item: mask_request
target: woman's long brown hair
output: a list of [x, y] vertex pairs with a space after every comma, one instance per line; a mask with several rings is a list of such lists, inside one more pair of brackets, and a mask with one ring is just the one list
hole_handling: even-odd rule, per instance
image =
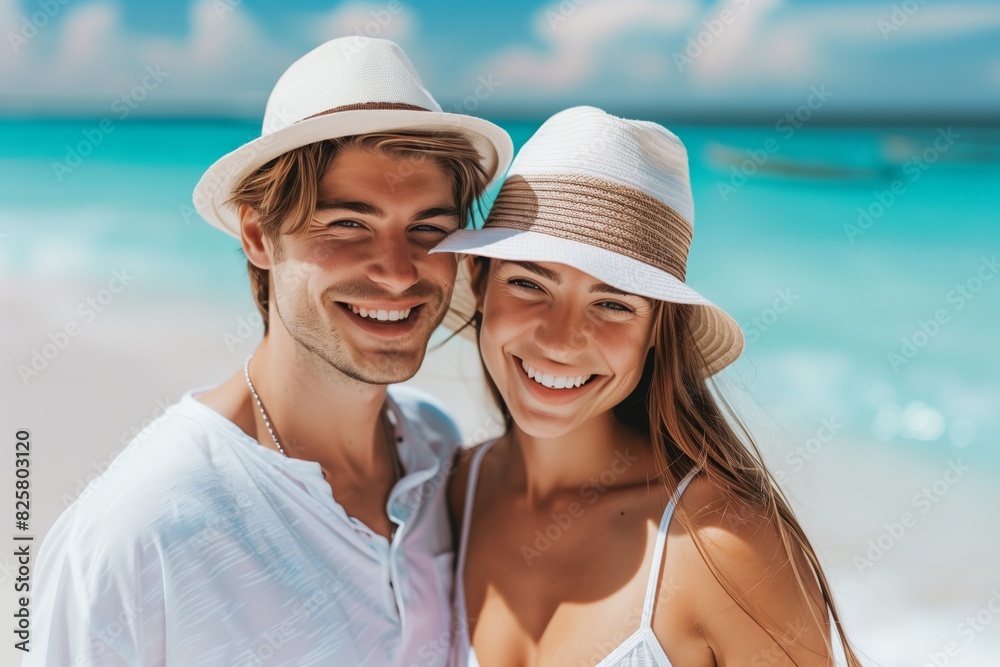
[[[690, 333], [694, 305], [658, 302], [654, 323], [654, 345], [648, 356], [642, 377], [633, 392], [613, 410], [618, 420], [651, 439], [658, 475], [669, 491], [676, 488], [686, 473], [696, 466], [725, 499], [726, 507], [751, 508], [768, 524], [776, 526], [783, 551], [793, 573], [803, 600], [813, 609], [807, 582], [812, 581], [822, 595], [822, 605], [831, 618], [848, 667], [863, 667], [847, 637], [829, 585], [817, 555], [787, 501], [765, 464], [749, 431], [703, 371], [706, 364]], [[745, 595], [718, 566], [700, 536], [689, 513], [679, 504], [675, 514], [689, 533], [710, 570], [732, 599], [770, 636], [786, 655], [794, 639], [746, 602]], [[486, 373], [487, 383], [509, 428], [512, 419], [497, 388]], [[479, 266], [477, 290], [484, 290], [489, 266]], [[479, 331], [483, 317], [477, 312], [468, 323]], [[825, 627], [826, 620], [813, 614], [817, 629]], [[805, 573], [797, 564], [804, 558], [809, 568]], [[476, 263], [489, 263], [489, 258], [475, 257]], [[833, 644], [827, 646], [833, 664]]]
[[[765, 464], [752, 436], [710, 378], [704, 378], [705, 362], [691, 336], [692, 310], [697, 306], [660, 302], [653, 332], [655, 344], [650, 354], [652, 373], [645, 373], [635, 391], [616, 411], [617, 418], [649, 435], [661, 478], [669, 481], [669, 488], [676, 488], [686, 471], [695, 465], [700, 466], [703, 474], [722, 495], [727, 507], [750, 508], [760, 514], [766, 524], [776, 527], [785, 557], [794, 575], [802, 599], [808, 603], [811, 598], [807, 585], [808, 580], [818, 586], [824, 608], [830, 617], [849, 667], [863, 667], [847, 637], [828, 582], [815, 551], [787, 501]], [[733, 600], [787, 653], [785, 646], [794, 641], [745, 602], [744, 595], [719, 568], [702, 541], [690, 515], [679, 505], [675, 513], [693, 538], [696, 546], [716, 578]], [[817, 628], [824, 627], [826, 619], [813, 616]], [[798, 565], [802, 556], [809, 567], [804, 573]], [[829, 649], [832, 663], [833, 645]]]

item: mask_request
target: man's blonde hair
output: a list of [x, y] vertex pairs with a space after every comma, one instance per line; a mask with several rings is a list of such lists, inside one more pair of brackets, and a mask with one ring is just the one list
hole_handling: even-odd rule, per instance
[[[265, 235], [274, 243], [277, 252], [279, 235], [302, 232], [314, 217], [318, 200], [319, 183], [340, 151], [349, 148], [358, 148], [382, 153], [401, 160], [429, 160], [441, 167], [451, 177], [453, 197], [463, 225], [470, 225], [474, 208], [484, 191], [489, 178], [480, 161], [480, 155], [470, 140], [459, 132], [394, 131], [351, 136], [322, 141], [289, 151], [264, 165], [240, 181], [226, 203], [238, 208], [245, 204], [257, 212]], [[247, 265], [252, 293], [264, 322], [264, 334], [268, 332], [269, 271], [255, 266], [248, 260]], [[387, 179], [402, 179], [409, 173], [404, 165], [398, 174], [387, 174]], [[421, 168], [418, 163], [409, 168]]]

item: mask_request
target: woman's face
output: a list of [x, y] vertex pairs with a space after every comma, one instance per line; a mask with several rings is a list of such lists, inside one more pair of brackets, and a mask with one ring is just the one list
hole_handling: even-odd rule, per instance
[[558, 263], [518, 262], [494, 259], [474, 263], [473, 283], [481, 286], [476, 298], [483, 317], [480, 333], [480, 350], [487, 369], [505, 401], [517, 426], [533, 437], [561, 437], [597, 417], [610, 417], [609, 411], [628, 396], [639, 382], [652, 337], [655, 301], [618, 290], [577, 269]]

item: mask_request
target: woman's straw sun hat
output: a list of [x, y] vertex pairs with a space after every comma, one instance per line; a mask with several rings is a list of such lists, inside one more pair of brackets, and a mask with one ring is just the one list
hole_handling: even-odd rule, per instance
[[[658, 300], [695, 305], [691, 333], [706, 362], [705, 376], [713, 375], [735, 360], [744, 349], [743, 332], [733, 318], [685, 283], [686, 262], [693, 234], [693, 205], [686, 149], [675, 135], [656, 123], [618, 118], [593, 107], [575, 107], [559, 113], [547, 120], [518, 152], [482, 229], [455, 231], [431, 252], [453, 252], [517, 261], [554, 262], [571, 266], [621, 290]], [[455, 286], [452, 306], [444, 325], [456, 331], [475, 313], [475, 302], [466, 272]]]

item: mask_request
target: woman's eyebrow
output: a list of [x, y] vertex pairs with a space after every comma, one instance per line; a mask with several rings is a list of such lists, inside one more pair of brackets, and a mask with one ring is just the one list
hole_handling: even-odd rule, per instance
[[561, 284], [561, 279], [558, 274], [533, 262], [509, 260], [500, 260], [498, 266], [502, 266], [506, 264], [511, 264], [516, 265], [528, 271], [536, 274], [556, 284]]
[[590, 292], [593, 293], [601, 293], [612, 294], [625, 297], [632, 297], [642, 299], [652, 304], [653, 300], [644, 296], [627, 292], [604, 283], [596, 283], [591, 287]]

